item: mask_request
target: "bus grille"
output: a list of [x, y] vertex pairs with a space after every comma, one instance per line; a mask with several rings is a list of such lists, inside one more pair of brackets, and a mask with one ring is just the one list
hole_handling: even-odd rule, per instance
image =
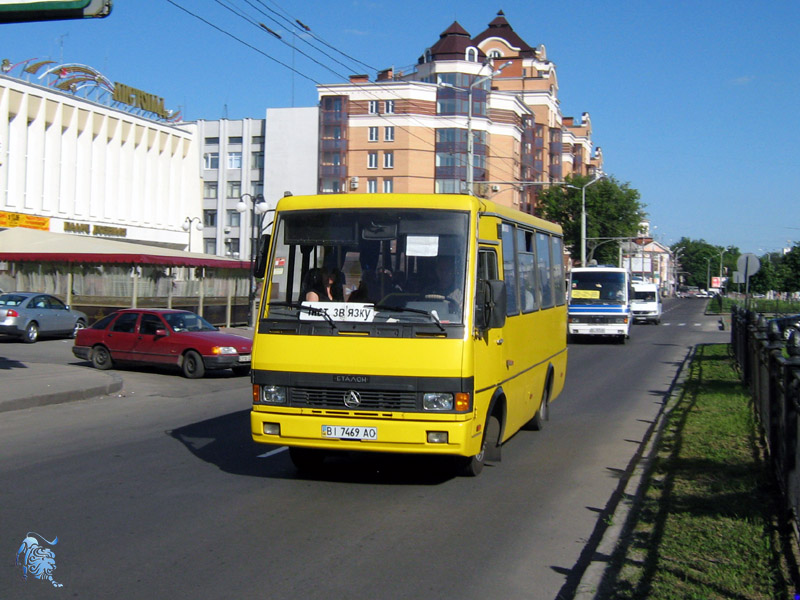
[[[376, 390], [356, 390], [360, 397], [361, 402], [355, 410], [408, 411], [418, 411], [417, 396], [414, 392], [399, 392]], [[291, 407], [308, 408], [317, 408], [341, 410], [350, 410], [351, 408], [345, 405], [344, 400], [351, 390], [295, 387], [290, 390], [290, 403]]]

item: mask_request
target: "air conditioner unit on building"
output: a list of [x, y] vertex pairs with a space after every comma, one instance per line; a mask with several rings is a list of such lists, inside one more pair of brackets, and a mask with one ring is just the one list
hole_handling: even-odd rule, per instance
[[359, 177], [355, 176], [351, 178], [350, 184], [350, 188], [353, 190], [358, 189], [359, 183]]

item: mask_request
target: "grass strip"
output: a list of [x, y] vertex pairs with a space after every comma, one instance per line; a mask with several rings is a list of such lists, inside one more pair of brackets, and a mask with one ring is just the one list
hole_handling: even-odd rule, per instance
[[698, 346], [690, 366], [690, 372], [678, 399], [669, 411], [658, 454], [645, 481], [645, 487], [597, 596], [610, 599], [681, 599], [795, 599], [793, 536], [782, 514], [778, 490], [762, 444], [749, 396], [742, 386], [727, 344]]

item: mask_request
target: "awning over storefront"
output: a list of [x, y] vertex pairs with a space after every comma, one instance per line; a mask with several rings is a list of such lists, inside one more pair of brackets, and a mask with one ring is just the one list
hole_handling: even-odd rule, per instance
[[206, 254], [192, 253], [147, 245], [86, 236], [58, 233], [15, 227], [0, 231], [0, 260], [12, 262], [55, 262], [81, 264], [126, 264], [216, 268], [225, 269], [249, 269], [250, 265], [247, 261], [233, 260]]

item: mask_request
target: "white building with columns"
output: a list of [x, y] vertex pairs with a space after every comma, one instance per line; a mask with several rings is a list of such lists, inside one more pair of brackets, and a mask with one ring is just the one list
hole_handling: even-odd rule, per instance
[[143, 110], [123, 109], [123, 105], [139, 96], [154, 97], [131, 88], [131, 95], [114, 102], [102, 103], [47, 85], [0, 74], [0, 227], [20, 226], [56, 232], [131, 241], [176, 249], [187, 249], [191, 235], [194, 251], [201, 251], [202, 233], [192, 227], [188, 235], [183, 226], [187, 219], [201, 221], [202, 184], [196, 126], [188, 123], [174, 124], [157, 119], [150, 111], [159, 103], [148, 102]]

